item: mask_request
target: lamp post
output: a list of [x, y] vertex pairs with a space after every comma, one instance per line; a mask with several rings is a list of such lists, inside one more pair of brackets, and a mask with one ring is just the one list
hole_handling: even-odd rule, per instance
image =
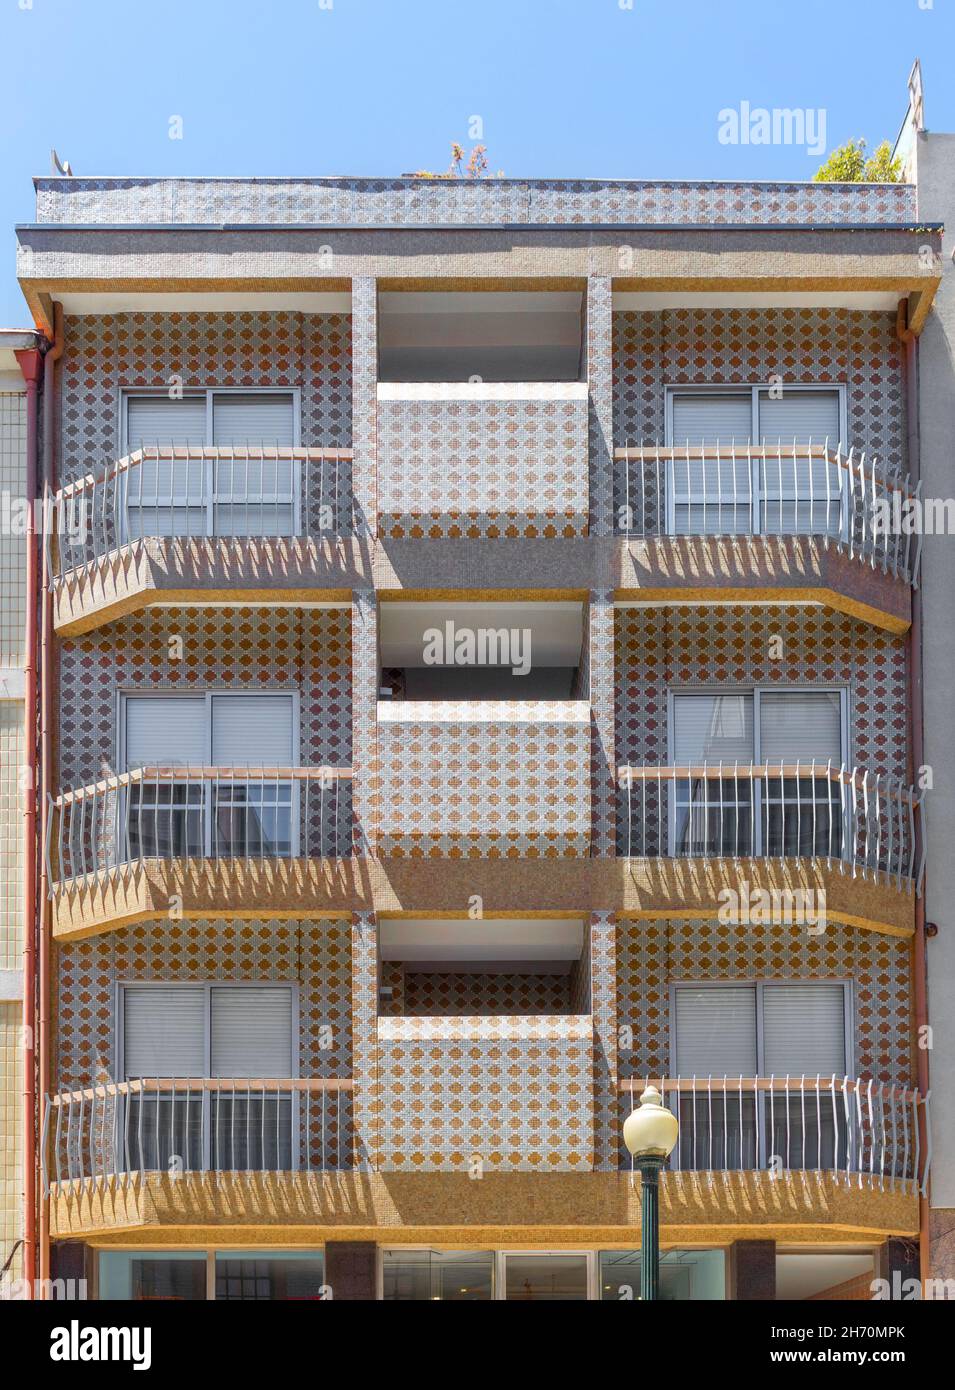
[[623, 1126], [624, 1143], [641, 1171], [641, 1300], [659, 1300], [659, 1173], [678, 1140], [679, 1126], [676, 1116], [662, 1104], [661, 1093], [649, 1084], [641, 1096], [639, 1106], [630, 1114]]

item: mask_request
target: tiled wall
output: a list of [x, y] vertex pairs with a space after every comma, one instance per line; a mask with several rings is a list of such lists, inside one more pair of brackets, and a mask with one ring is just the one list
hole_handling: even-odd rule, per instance
[[12, 1247], [22, 1236], [23, 1209], [22, 1194], [21, 1114], [22, 1108], [22, 1012], [20, 1003], [0, 1002], [0, 1268], [13, 1256], [6, 1276], [12, 1279], [20, 1277], [22, 1266], [21, 1250], [13, 1254]]
[[12, 970], [21, 968], [23, 906], [21, 888], [21, 868], [23, 857], [23, 829], [21, 797], [19, 786], [20, 769], [23, 761], [24, 729], [24, 711], [22, 701], [0, 700], [0, 969]]
[[[739, 309], [671, 309], [654, 312], [619, 310], [614, 314], [614, 442], [617, 447], [665, 443], [665, 386], [699, 384], [765, 384], [777, 373], [785, 383], [844, 384], [847, 389], [848, 445], [875, 458], [888, 470], [906, 469], [906, 429], [901, 348], [895, 335], [894, 313], [811, 308]], [[625, 463], [616, 464], [615, 509], [624, 506], [626, 496]], [[638, 491], [637, 463], [631, 463], [631, 499]]]
[[[102, 469], [119, 457], [121, 388], [167, 388], [178, 377], [183, 389], [218, 387], [288, 387], [301, 389], [301, 442], [304, 447], [348, 448], [352, 445], [351, 321], [350, 314], [246, 313], [131, 313], [96, 316], [68, 316], [65, 320], [65, 350], [62, 362], [60, 478], [63, 483]], [[343, 528], [352, 514], [348, 466], [327, 463], [321, 485], [322, 498], [338, 500], [337, 527]], [[312, 479], [311, 495], [319, 495], [318, 480]]]
[[421, 180], [410, 177], [374, 178], [249, 179], [141, 178], [102, 179], [77, 177], [69, 180], [39, 178], [35, 189], [38, 222], [77, 222], [240, 223], [416, 226], [533, 223], [573, 224], [602, 223], [720, 224], [895, 223], [916, 218], [916, 191], [914, 185], [636, 180], [554, 179]]
[[297, 690], [300, 694], [301, 761], [305, 766], [351, 766], [351, 679], [350, 618], [346, 609], [223, 608], [152, 609], [63, 643], [61, 659], [60, 735], [61, 743], [61, 784], [67, 786], [85, 784], [113, 765], [117, 751], [117, 692], [125, 690], [204, 690], [215, 686], [233, 690]]
[[[0, 608], [0, 668], [22, 665], [25, 619], [25, 542], [23, 536], [12, 534], [4, 526], [0, 531], [0, 592], [4, 596]], [[11, 521], [19, 515], [15, 503], [24, 496], [26, 460], [26, 394], [22, 391], [0, 391], [0, 494], [6, 494], [11, 508]]]
[[619, 920], [617, 927], [617, 994], [618, 1026], [632, 1028], [633, 1046], [617, 1049], [620, 1078], [670, 1075], [669, 984], [677, 981], [777, 979], [852, 979], [853, 986], [854, 1075], [879, 1081], [913, 1084], [911, 1046], [910, 948], [908, 941], [869, 931], [837, 926], [815, 937], [798, 925], [738, 926], [708, 921]]
[[[149, 980], [186, 981], [293, 981], [299, 985], [299, 1074], [304, 1077], [348, 1078], [352, 1075], [350, 923], [344, 921], [315, 919], [306, 921], [188, 921], [147, 924], [59, 948], [56, 974], [56, 1089], [65, 1090], [112, 1078], [116, 1043], [115, 1001], [117, 983]], [[326, 1136], [337, 1136], [337, 1104], [333, 1097], [325, 1116]], [[350, 1104], [342, 1109], [342, 1142], [350, 1114]]]
[[448, 720], [424, 701], [420, 706], [420, 718], [381, 722], [377, 728], [381, 786], [382, 856], [497, 857], [509, 854], [530, 857], [580, 857], [589, 854], [589, 718], [570, 715], [579, 706], [540, 703], [543, 718], [523, 718], [503, 701], [496, 709], [489, 701], [487, 717]]
[[380, 1011], [384, 1017], [528, 1016], [581, 1014], [589, 1012], [585, 971], [578, 962], [568, 973], [463, 972], [416, 970], [410, 965], [402, 969], [399, 963], [387, 962], [382, 964], [381, 985], [392, 989], [392, 994], [382, 1000]]
[[465, 1171], [476, 1156], [486, 1171], [589, 1171], [593, 1161], [592, 1039], [589, 1017], [485, 1018], [379, 1019], [377, 1080], [383, 1105], [374, 1125], [378, 1165], [385, 1171]]
[[616, 612], [616, 733], [618, 762], [634, 765], [665, 765], [667, 760], [667, 691], [673, 687], [767, 686], [799, 685], [849, 689], [849, 761], [870, 772], [905, 777], [907, 740], [905, 639], [879, 631], [847, 615], [805, 606], [751, 607], [710, 607], [689, 605], [661, 610], [626, 608]]
[[587, 399], [579, 394], [573, 399], [381, 400], [378, 407], [379, 526], [382, 536], [425, 538], [461, 537], [554, 538], [579, 536], [587, 533]]

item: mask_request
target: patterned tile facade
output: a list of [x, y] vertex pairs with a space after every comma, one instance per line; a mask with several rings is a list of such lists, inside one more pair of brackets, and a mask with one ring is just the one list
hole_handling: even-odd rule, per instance
[[[62, 945], [57, 953], [54, 1084], [57, 1090], [73, 1089], [113, 1077], [117, 1039], [116, 986], [125, 981], [282, 981], [299, 985], [299, 1074], [304, 1077], [347, 1078], [352, 1075], [352, 1035], [350, 987], [351, 955], [350, 929], [347, 922], [317, 919], [309, 921], [187, 921], [146, 924], [81, 942]], [[313, 1143], [324, 1118], [326, 1141], [331, 1143], [334, 1158], [348, 1165], [350, 1149], [350, 1104], [342, 1103], [340, 1136], [338, 1098], [329, 1099], [324, 1117], [319, 1112], [320, 1100], [312, 1099]]]
[[382, 986], [392, 986], [394, 992], [389, 999], [383, 1000], [380, 1012], [385, 1017], [427, 1017], [564, 1015], [590, 1011], [579, 1007], [583, 1000], [580, 983], [586, 974], [578, 969], [564, 974], [489, 972], [416, 971], [409, 966], [403, 970], [392, 961], [382, 965]]
[[592, 1036], [589, 1016], [547, 1016], [532, 1018], [415, 1018], [378, 1020], [379, 1074], [384, 1109], [379, 1132], [378, 1165], [385, 1171], [547, 1171], [590, 1171], [593, 1161]]
[[590, 851], [590, 832], [588, 770], [590, 731], [587, 706], [539, 702], [503, 703], [470, 710], [467, 721], [450, 720], [423, 702], [420, 719], [378, 723], [378, 743], [381, 784], [381, 855], [403, 857], [586, 857]]
[[[771, 375], [781, 375], [783, 383], [842, 384], [847, 388], [848, 446], [862, 451], [891, 471], [905, 468], [906, 430], [901, 347], [895, 335], [895, 314], [819, 308], [682, 309], [651, 312], [618, 310], [613, 316], [614, 440], [617, 447], [665, 444], [665, 387], [681, 385], [768, 384]], [[616, 464], [614, 510], [626, 505], [625, 463]], [[631, 498], [639, 494], [638, 463], [630, 463]]]
[[[352, 443], [352, 366], [351, 319], [348, 314], [246, 313], [137, 313], [66, 317], [62, 380], [60, 481], [65, 483], [102, 470], [119, 458], [121, 433], [121, 388], [169, 388], [177, 378], [183, 389], [219, 387], [291, 387], [301, 392], [301, 442], [304, 447], [350, 448]], [[324, 477], [310, 480], [310, 497], [336, 498], [336, 530], [346, 529], [351, 516], [351, 487], [347, 465], [323, 462]]]
[[310, 179], [110, 178], [36, 179], [36, 213], [38, 222], [304, 224], [410, 226], [486, 224], [614, 223], [715, 224], [890, 223], [916, 218], [916, 189], [911, 185], [744, 182], [687, 182], [604, 180], [506, 179], [439, 181], [408, 178], [333, 178]]
[[379, 526], [383, 537], [442, 538], [447, 537], [568, 538], [587, 534], [587, 400], [580, 394], [568, 399], [381, 400], [378, 409]]
[[670, 1075], [670, 1040], [668, 986], [677, 981], [767, 979], [850, 979], [853, 983], [854, 1076], [914, 1085], [911, 1043], [912, 1010], [909, 942], [877, 933], [840, 927], [814, 937], [798, 926], [784, 925], [768, 927], [724, 925], [713, 921], [631, 921], [620, 919], [616, 934], [618, 1026], [632, 1028], [632, 1047], [618, 1049], [620, 1078]]
[[[616, 730], [618, 763], [636, 766], [667, 765], [667, 693], [670, 688], [797, 684], [847, 688], [849, 695], [849, 749], [846, 761], [869, 772], [905, 777], [907, 744], [905, 639], [875, 630], [846, 615], [798, 606], [763, 608], [689, 606], [655, 611], [633, 608], [616, 611]], [[782, 638], [782, 659], [775, 659], [773, 637]]]
[[84, 785], [115, 766], [117, 751], [117, 699], [119, 691], [200, 690], [216, 687], [234, 690], [298, 690], [300, 706], [300, 753], [302, 765], [351, 767], [351, 676], [350, 621], [346, 609], [229, 608], [172, 608], [148, 610], [62, 644], [60, 682], [61, 785]]

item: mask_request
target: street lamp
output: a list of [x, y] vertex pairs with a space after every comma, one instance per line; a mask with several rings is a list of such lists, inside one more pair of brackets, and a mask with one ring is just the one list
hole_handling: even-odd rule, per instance
[[649, 1084], [641, 1096], [639, 1106], [628, 1116], [623, 1127], [623, 1139], [641, 1172], [641, 1300], [659, 1300], [659, 1173], [676, 1143], [679, 1131], [678, 1118], [663, 1105], [660, 1092]]

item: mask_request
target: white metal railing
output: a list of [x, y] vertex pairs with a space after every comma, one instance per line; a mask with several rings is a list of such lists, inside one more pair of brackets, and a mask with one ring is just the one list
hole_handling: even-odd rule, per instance
[[44, 1190], [48, 1193], [52, 1184], [85, 1183], [116, 1177], [130, 1178], [146, 1172], [162, 1172], [175, 1177], [187, 1172], [287, 1173], [350, 1167], [348, 1152], [353, 1082], [345, 1079], [283, 1079], [149, 1078], [100, 1084], [45, 1097], [42, 1144]]
[[818, 858], [862, 876], [883, 875], [921, 888], [924, 869], [924, 832], [917, 835], [917, 819], [924, 816], [924, 794], [890, 777], [826, 763], [796, 762], [789, 764], [744, 764], [727, 762], [643, 767], [626, 765], [618, 768], [623, 823], [617, 846], [629, 858], [706, 858], [711, 857]]
[[53, 579], [144, 537], [167, 537], [179, 540], [317, 537], [350, 534], [356, 529], [351, 473], [352, 449], [270, 446], [153, 446], [138, 449], [97, 475], [89, 475], [60, 489], [53, 498], [46, 530]]
[[813, 535], [917, 586], [920, 572], [922, 537], [897, 524], [909, 502], [917, 514], [921, 511], [921, 483], [913, 484], [908, 476], [883, 469], [859, 451], [831, 448], [826, 444], [755, 445], [718, 442], [706, 445], [620, 447], [614, 453], [623, 466], [623, 477], [618, 487], [618, 531], [629, 537], [686, 536]]
[[794, 1171], [826, 1172], [853, 1184], [896, 1188], [926, 1194], [931, 1162], [931, 1129], [928, 1113], [928, 1097], [896, 1083], [832, 1076], [789, 1075], [751, 1078], [703, 1076], [661, 1079], [629, 1078], [618, 1083], [624, 1113], [636, 1108], [645, 1085], [654, 1084], [680, 1121], [679, 1138], [668, 1164], [670, 1171], [745, 1172], [768, 1170], [774, 1175]]
[[48, 806], [48, 874], [51, 885], [83, 878], [108, 869], [149, 859], [275, 859], [305, 857], [345, 857], [352, 853], [353, 823], [351, 790], [352, 770], [347, 768], [219, 767], [164, 767], [138, 768], [50, 798]]

